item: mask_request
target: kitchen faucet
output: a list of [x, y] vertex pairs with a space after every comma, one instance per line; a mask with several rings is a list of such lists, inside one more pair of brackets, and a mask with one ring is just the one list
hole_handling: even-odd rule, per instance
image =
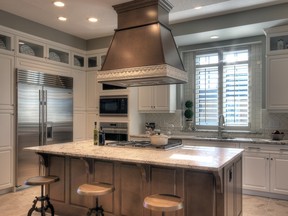
[[221, 114], [220, 116], [219, 114], [218, 121], [218, 139], [222, 139], [223, 138], [222, 133], [222, 132], [225, 127], [225, 119], [223, 114]]

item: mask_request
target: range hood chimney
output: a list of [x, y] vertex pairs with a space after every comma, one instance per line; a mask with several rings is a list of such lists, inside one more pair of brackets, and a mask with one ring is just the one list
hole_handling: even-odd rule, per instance
[[159, 85], [166, 84], [172, 84], [187, 83], [188, 79], [188, 75], [185, 71], [171, 31], [168, 27], [169, 17], [169, 13], [172, 8], [171, 3], [166, 0], [135, 0], [130, 2], [113, 6], [118, 15], [118, 29], [116, 29], [101, 70], [97, 74], [97, 78], [98, 82], [113, 85], [126, 87]]

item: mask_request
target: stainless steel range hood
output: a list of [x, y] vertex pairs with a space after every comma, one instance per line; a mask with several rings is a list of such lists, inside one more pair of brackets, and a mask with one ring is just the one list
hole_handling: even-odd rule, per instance
[[188, 80], [187, 72], [184, 71], [184, 67], [181, 60], [171, 31], [168, 27], [169, 12], [173, 6], [166, 0], [136, 0], [129, 2], [113, 6], [118, 15], [118, 29], [116, 29], [101, 70], [97, 74], [97, 82], [126, 87], [156, 85], [186, 83]]

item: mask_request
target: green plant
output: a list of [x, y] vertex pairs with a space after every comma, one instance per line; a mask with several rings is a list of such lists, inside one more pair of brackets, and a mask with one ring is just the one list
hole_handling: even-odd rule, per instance
[[185, 103], [185, 107], [189, 109], [190, 108], [191, 109], [193, 105], [193, 102], [191, 100], [187, 100]]
[[192, 120], [193, 114], [193, 109], [192, 111], [193, 103], [191, 100], [187, 100], [185, 103], [186, 111], [185, 109], [184, 115], [187, 121], [188, 120]]

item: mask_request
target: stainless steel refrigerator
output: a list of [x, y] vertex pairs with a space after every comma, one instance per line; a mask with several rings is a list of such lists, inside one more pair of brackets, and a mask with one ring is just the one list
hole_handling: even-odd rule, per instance
[[22, 150], [26, 147], [44, 145], [69, 142], [73, 140], [73, 78], [69, 77], [47, 74], [39, 72], [22, 70], [16, 70], [17, 103], [16, 142], [16, 187], [20, 187], [27, 178], [41, 174], [41, 166], [39, 165], [40, 157], [32, 152]]

